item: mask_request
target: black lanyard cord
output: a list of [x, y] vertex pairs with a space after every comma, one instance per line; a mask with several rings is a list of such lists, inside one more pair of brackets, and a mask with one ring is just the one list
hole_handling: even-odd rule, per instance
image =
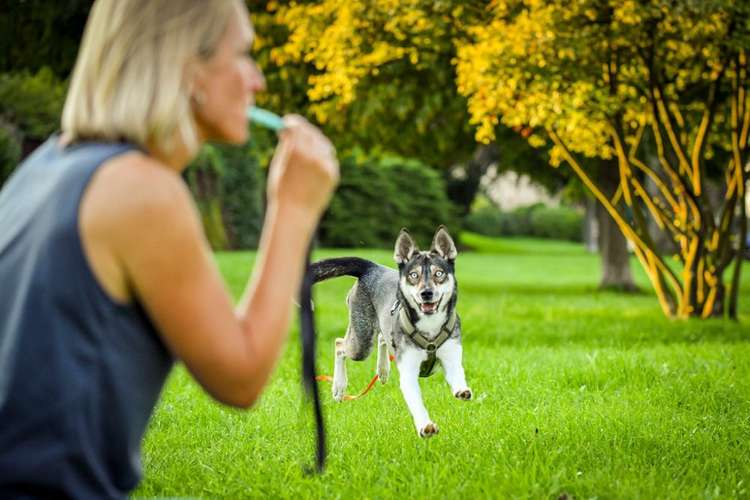
[[312, 293], [313, 277], [310, 265], [310, 259], [313, 243], [311, 242], [307, 253], [304, 274], [300, 292], [300, 331], [302, 350], [302, 382], [308, 397], [312, 397], [317, 433], [316, 462], [316, 471], [321, 474], [325, 466], [326, 452], [325, 430], [320, 399], [316, 377], [315, 361], [316, 353], [316, 337], [313, 311], [312, 306]]
[[[312, 305], [312, 294], [313, 276], [311, 272], [310, 260], [313, 244], [311, 240], [307, 253], [305, 263], [305, 270], [299, 296], [300, 312], [300, 333], [302, 348], [302, 378], [303, 386], [308, 397], [312, 397], [317, 431], [316, 469], [319, 474], [323, 471], [326, 456], [325, 431], [315, 369], [316, 339], [314, 316]], [[283, 119], [270, 111], [255, 107], [250, 107], [247, 111], [248, 118], [257, 124], [279, 133], [285, 126]]]

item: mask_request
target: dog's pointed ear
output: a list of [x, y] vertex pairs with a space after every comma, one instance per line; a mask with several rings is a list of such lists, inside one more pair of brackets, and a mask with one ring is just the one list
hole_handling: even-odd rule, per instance
[[415, 253], [419, 251], [414, 241], [411, 236], [405, 228], [402, 228], [398, 236], [395, 244], [394, 259], [399, 266], [407, 263]]
[[454, 261], [457, 255], [457, 250], [453, 240], [444, 225], [440, 225], [437, 230], [432, 241], [431, 252], [435, 253], [448, 261]]

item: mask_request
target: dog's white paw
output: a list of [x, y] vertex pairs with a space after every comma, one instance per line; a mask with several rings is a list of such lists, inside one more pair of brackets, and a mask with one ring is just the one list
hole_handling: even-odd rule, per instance
[[390, 372], [390, 367], [387, 363], [385, 366], [382, 366], [378, 365], [377, 374], [378, 378], [381, 383], [381, 384], [385, 384], [388, 380]]
[[437, 424], [433, 422], [429, 422], [417, 430], [421, 438], [429, 438], [439, 433], [439, 429]]
[[471, 389], [467, 388], [463, 389], [461, 389], [455, 392], [454, 396], [458, 399], [467, 401], [472, 399], [472, 393]]

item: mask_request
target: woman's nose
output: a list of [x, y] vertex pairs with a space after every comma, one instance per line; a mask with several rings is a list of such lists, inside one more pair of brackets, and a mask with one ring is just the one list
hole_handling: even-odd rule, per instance
[[261, 70], [254, 61], [251, 62], [249, 83], [249, 90], [254, 93], [263, 92], [266, 88], [266, 84], [264, 76]]

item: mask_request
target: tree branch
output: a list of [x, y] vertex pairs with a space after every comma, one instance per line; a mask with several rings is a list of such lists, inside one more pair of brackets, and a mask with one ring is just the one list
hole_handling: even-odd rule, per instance
[[675, 214], [683, 225], [686, 232], [690, 230], [687, 224], [688, 218], [687, 219], [688, 202], [692, 212], [696, 217], [698, 223], [700, 223], [702, 217], [695, 198], [693, 194], [688, 188], [680, 173], [675, 170], [666, 158], [659, 122], [652, 117], [652, 122], [651, 124], [657, 149], [657, 157], [662, 167], [670, 178], [678, 196], [679, 201], [675, 207]]
[[657, 114], [656, 118], [661, 117], [661, 121], [666, 131], [672, 148], [677, 158], [680, 165], [680, 172], [684, 171], [689, 174], [690, 166], [685, 152], [680, 142], [673, 123], [675, 119], [669, 109], [668, 102], [660, 83], [654, 74], [651, 83], [651, 90], [652, 98], [656, 104]]
[[[731, 234], [731, 228], [734, 222], [735, 212], [738, 199], [736, 185], [737, 185], [734, 164], [734, 160], [730, 160], [726, 173], [727, 181], [727, 189], [724, 202], [722, 206], [718, 231], [721, 234]], [[732, 259], [731, 246], [729, 238], [725, 238], [721, 241], [717, 242], [717, 273], [721, 274], [730, 263]]]
[[707, 136], [714, 118], [717, 103], [716, 94], [726, 68], [728, 63], [724, 63], [717, 77], [710, 85], [707, 98], [704, 107], [702, 118], [693, 146], [691, 158], [692, 167], [693, 189], [696, 195], [700, 196], [702, 191], [701, 181], [703, 176], [703, 152], [705, 148]]
[[670, 205], [673, 210], [673, 214], [671, 216], [673, 217], [678, 204], [661, 177], [651, 168], [637, 158], [637, 153], [644, 135], [646, 125], [645, 123], [640, 125], [634, 143], [631, 147], [628, 156], [629, 161], [650, 178], [657, 187], [662, 195]]
[[646, 255], [653, 255], [657, 268], [669, 278], [673, 288], [679, 296], [683, 287], [674, 273], [663, 261], [643, 240], [632, 227], [626, 222], [618, 211], [611, 205], [606, 197], [586, 173], [580, 165], [575, 159], [570, 151], [564, 143], [552, 128], [547, 127], [546, 131], [555, 144], [561, 149], [567, 162], [582, 181], [600, 202], [613, 218], [623, 232], [625, 236], [629, 239]]
[[744, 184], [744, 162], [742, 156], [743, 148], [740, 143], [740, 114], [741, 107], [744, 107], [744, 89], [741, 84], [740, 79], [740, 69], [741, 65], [739, 54], [736, 61], [737, 66], [737, 70], [732, 81], [731, 115], [731, 140], [732, 158], [734, 162], [738, 196], [740, 200], [744, 200], [745, 187]]
[[747, 55], [744, 49], [741, 49], [739, 53], [738, 64], [739, 81], [738, 86], [741, 93], [740, 112], [740, 116], [743, 116], [743, 123], [739, 141], [742, 149], [746, 149], [748, 145], [748, 134], [750, 131], [750, 105], [748, 105], [748, 99], [747, 94], [749, 90], [745, 87], [748, 83], [747, 74]]

